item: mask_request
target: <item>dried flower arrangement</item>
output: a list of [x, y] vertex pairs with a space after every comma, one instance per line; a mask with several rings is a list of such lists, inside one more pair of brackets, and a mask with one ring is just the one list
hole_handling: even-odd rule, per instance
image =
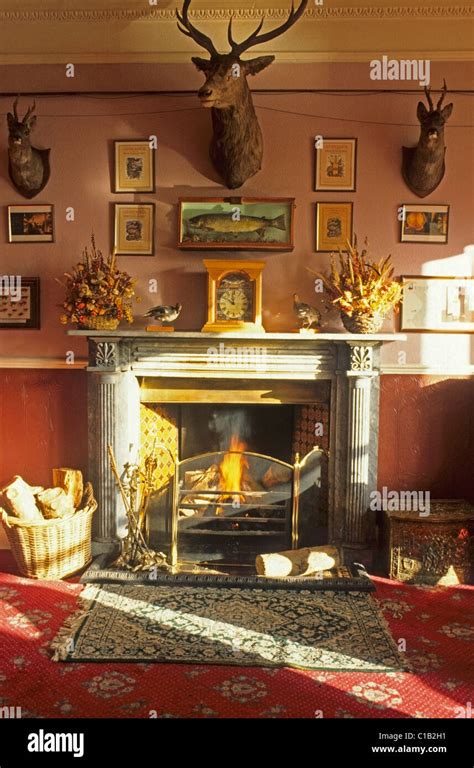
[[66, 286], [66, 297], [64, 302], [60, 305], [64, 311], [60, 318], [61, 324], [77, 323], [79, 327], [99, 329], [114, 329], [123, 318], [129, 323], [133, 322], [131, 303], [133, 299], [139, 300], [135, 293], [136, 280], [132, 279], [129, 274], [117, 268], [115, 252], [105, 257], [96, 247], [94, 235], [91, 235], [91, 253], [86, 247], [83, 251], [82, 258], [73, 268], [71, 273], [65, 273], [66, 283], [60, 283]]
[[329, 276], [309, 269], [314, 274], [321, 279], [329, 297], [329, 303], [340, 310], [343, 324], [349, 332], [373, 333], [379, 330], [387, 313], [392, 309], [398, 312], [398, 306], [402, 299], [402, 287], [400, 283], [392, 279], [394, 270], [390, 256], [377, 262], [367, 261], [368, 247], [367, 237], [364, 243], [365, 247], [360, 254], [357, 248], [357, 240], [355, 236], [352, 246], [348, 240], [345, 251], [339, 250], [339, 266], [336, 262], [336, 255], [331, 253], [331, 268]]

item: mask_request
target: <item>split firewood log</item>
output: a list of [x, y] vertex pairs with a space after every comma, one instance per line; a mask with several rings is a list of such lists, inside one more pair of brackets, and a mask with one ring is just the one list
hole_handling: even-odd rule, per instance
[[262, 478], [261, 482], [263, 486], [267, 490], [277, 485], [284, 484], [290, 482], [292, 477], [292, 472], [290, 468], [279, 465], [271, 465]]
[[71, 497], [67, 495], [64, 489], [60, 488], [51, 488], [43, 491], [36, 496], [40, 508], [45, 519], [54, 519], [72, 516], [75, 512], [75, 508]]
[[220, 476], [218, 466], [215, 464], [203, 471], [199, 470], [189, 471], [185, 472], [185, 485], [194, 491], [203, 490], [217, 490], [219, 485]]
[[52, 471], [53, 486], [62, 488], [72, 500], [74, 508], [77, 509], [81, 503], [83, 492], [83, 477], [81, 471], [68, 468], [54, 468]]
[[10, 483], [2, 489], [3, 501], [7, 513], [26, 522], [40, 522], [43, 518], [41, 512], [36, 503], [35, 492], [43, 490], [42, 487], [33, 487], [27, 484], [20, 475], [16, 475]]
[[319, 546], [315, 547], [291, 550], [278, 553], [261, 554], [256, 557], [256, 569], [258, 574], [270, 577], [301, 576], [306, 576], [320, 571], [329, 570], [340, 565], [340, 557], [338, 549], [332, 546]]

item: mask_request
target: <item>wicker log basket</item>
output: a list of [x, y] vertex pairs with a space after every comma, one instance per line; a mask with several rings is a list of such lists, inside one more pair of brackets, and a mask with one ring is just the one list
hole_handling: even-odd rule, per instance
[[62, 519], [54, 519], [31, 523], [8, 515], [4, 509], [0, 508], [0, 517], [20, 572], [24, 576], [35, 579], [60, 579], [71, 575], [85, 567], [91, 562], [91, 528], [93, 515], [97, 508], [97, 504], [92, 494], [92, 488], [89, 483], [85, 490], [81, 506], [72, 516]]

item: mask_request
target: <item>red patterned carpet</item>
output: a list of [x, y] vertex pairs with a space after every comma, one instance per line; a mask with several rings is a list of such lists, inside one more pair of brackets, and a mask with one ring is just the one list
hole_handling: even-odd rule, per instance
[[162, 664], [67, 664], [51, 662], [48, 657], [48, 644], [66, 618], [76, 609], [76, 599], [82, 588], [77, 583], [55, 582], [35, 582], [15, 576], [9, 553], [0, 553], [0, 705], [22, 707], [22, 717], [240, 717], [286, 718], [305, 717], [344, 718], [425, 717], [451, 718], [463, 715], [467, 704], [474, 700], [474, 664], [472, 659], [474, 587], [444, 588], [410, 587], [376, 577], [376, 595], [396, 640], [404, 641], [413, 672], [384, 674], [360, 673], [306, 672], [296, 670]]

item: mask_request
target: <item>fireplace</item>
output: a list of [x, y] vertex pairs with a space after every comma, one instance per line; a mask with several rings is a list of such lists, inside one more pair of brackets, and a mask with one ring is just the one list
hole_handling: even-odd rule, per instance
[[[155, 453], [159, 458], [157, 489], [150, 502], [147, 519], [149, 542], [154, 550], [165, 552], [174, 566], [184, 563], [209, 563], [247, 566], [254, 564], [256, 555], [301, 546], [326, 542], [328, 537], [328, 462], [329, 426], [328, 421], [329, 403], [327, 399], [309, 406], [281, 404], [269, 406], [242, 404], [207, 404], [197, 403], [168, 406], [152, 403], [141, 406], [141, 453]], [[317, 418], [322, 429], [321, 446], [316, 446], [314, 434], [307, 430]], [[327, 396], [330, 388], [319, 384], [320, 394]]]
[[[370, 566], [376, 539], [375, 520], [369, 506], [369, 493], [376, 488], [378, 432], [379, 358], [381, 343], [406, 338], [399, 334], [356, 335], [352, 334], [264, 334], [251, 336], [189, 332], [155, 334], [136, 330], [109, 332], [70, 332], [89, 336], [89, 437], [90, 475], [94, 483], [99, 506], [95, 535], [96, 551], [112, 548], [124, 534], [125, 516], [108, 462], [107, 445], [112, 445], [119, 466], [136, 459], [138, 449], [161, 448], [157, 495], [149, 517], [150, 539], [155, 546], [166, 545], [171, 556], [197, 561], [229, 558], [242, 563], [251, 559], [266, 537], [272, 547], [330, 543], [341, 547], [346, 562], [356, 560]], [[226, 498], [220, 485], [208, 488], [204, 511], [192, 512], [201, 489], [193, 487], [193, 478], [221, 465], [226, 454], [243, 454], [251, 475], [251, 489], [231, 488]], [[235, 435], [246, 447], [233, 452], [231, 443], [221, 444], [218, 430], [210, 427], [213, 419], [236, 419], [237, 415], [247, 423], [246, 432]], [[285, 490], [283, 479], [275, 493], [262, 482], [267, 472], [276, 473], [277, 467], [288, 472]], [[296, 493], [304, 474], [298, 466], [316, 445], [304, 493]]]

